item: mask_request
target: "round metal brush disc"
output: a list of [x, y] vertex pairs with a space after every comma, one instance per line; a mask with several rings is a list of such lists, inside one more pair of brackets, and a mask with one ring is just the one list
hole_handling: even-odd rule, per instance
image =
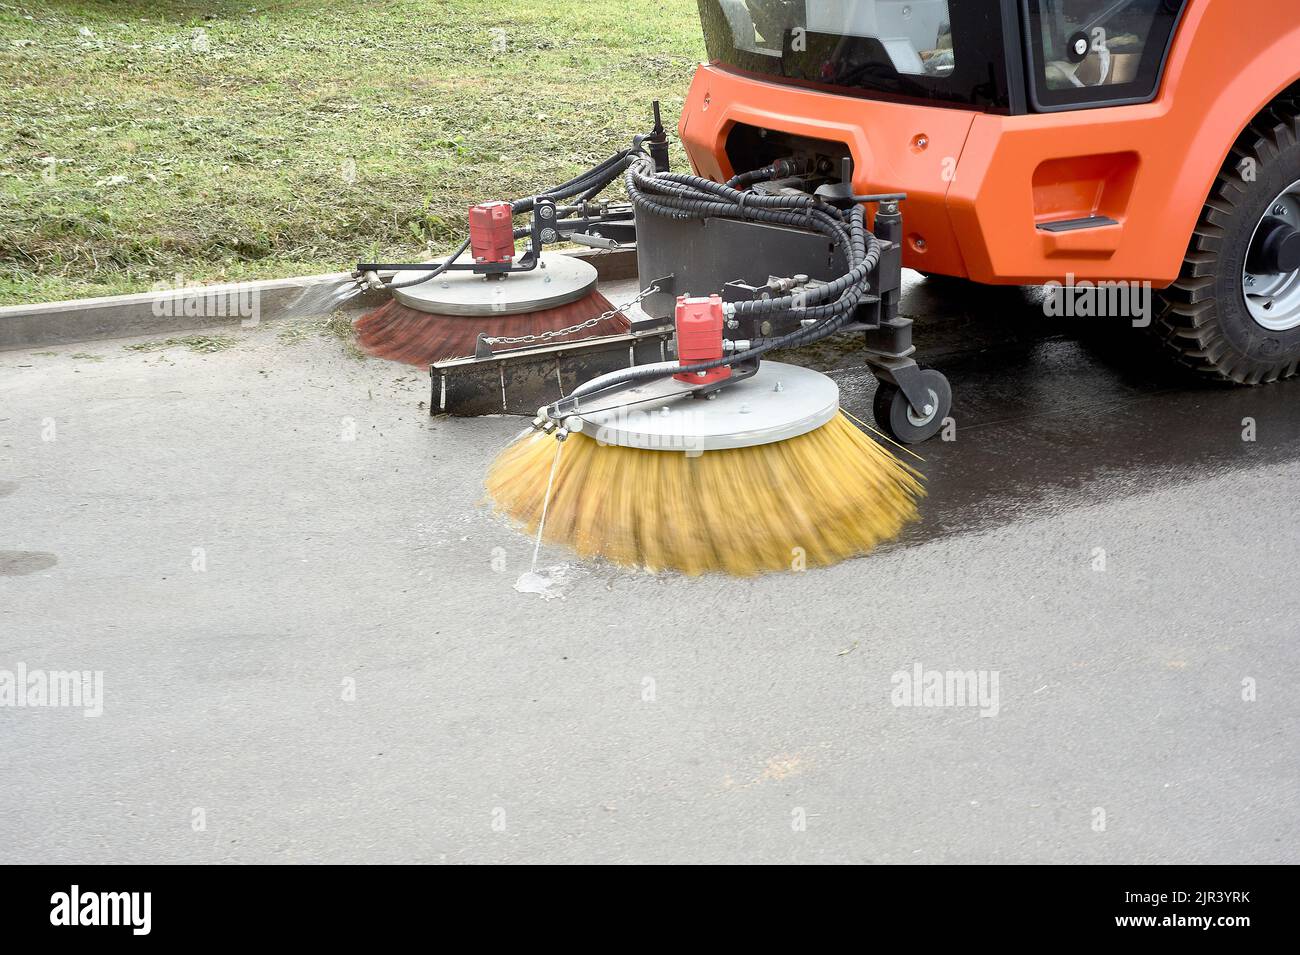
[[839, 410], [839, 391], [836, 383], [825, 375], [803, 367], [774, 362], [763, 362], [754, 376], [721, 389], [711, 398], [698, 398], [688, 394], [654, 398], [654, 385], [629, 390], [619, 397], [628, 403], [614, 409], [578, 414], [583, 423], [581, 433], [606, 444], [642, 449], [698, 452], [756, 446], [794, 438], [814, 430], [829, 422]]
[[478, 275], [471, 271], [451, 271], [419, 284], [394, 290], [394, 298], [405, 306], [423, 312], [442, 315], [473, 316], [509, 315], [536, 312], [577, 301], [596, 289], [598, 272], [590, 263], [570, 255], [543, 252], [536, 269], [497, 277]]

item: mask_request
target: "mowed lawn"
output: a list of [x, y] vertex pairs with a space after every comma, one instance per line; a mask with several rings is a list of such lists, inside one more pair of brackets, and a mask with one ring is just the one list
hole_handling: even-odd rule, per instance
[[518, 197], [565, 179], [600, 160], [649, 126], [649, 102], [658, 97], [674, 122], [702, 48], [694, 0], [426, 0], [375, 0], [365, 3], [159, 0], [0, 2], [0, 305], [145, 290], [160, 280], [214, 281], [283, 276], [341, 269], [361, 258], [406, 258], [440, 252], [464, 236], [464, 208], [475, 200]]

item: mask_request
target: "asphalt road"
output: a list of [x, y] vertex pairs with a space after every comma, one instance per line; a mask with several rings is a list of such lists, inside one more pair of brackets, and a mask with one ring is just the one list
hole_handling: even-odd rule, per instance
[[[1244, 391], [1198, 385], [1169, 370], [1131, 328], [1049, 320], [1021, 291], [976, 292], [911, 281], [905, 302], [925, 357], [954, 381], [957, 440], [924, 447], [929, 491], [922, 522], [882, 552], [826, 570], [746, 580], [643, 575], [543, 551], [544, 565], [569, 564], [561, 600], [516, 592], [531, 545], [480, 507], [483, 471], [520, 422], [429, 418], [425, 377], [414, 369], [346, 356], [339, 342], [312, 334], [294, 344], [280, 322], [240, 332], [235, 347], [211, 354], [130, 351], [119, 342], [0, 354], [0, 679], [23, 668], [102, 673], [102, 716], [71, 708], [0, 706], [0, 862], [1300, 862], [1299, 523], [1300, 382]], [[895, 705], [916, 671], [972, 672], [986, 697], [974, 705]], [[837, 376], [849, 409], [867, 412], [873, 386], [847, 345], [806, 357]]]

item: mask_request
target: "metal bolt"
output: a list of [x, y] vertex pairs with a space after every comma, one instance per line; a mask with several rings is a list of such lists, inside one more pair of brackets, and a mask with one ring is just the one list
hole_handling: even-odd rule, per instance
[[916, 147], [921, 150], [925, 150], [929, 144], [928, 137], [922, 136], [916, 140]]
[[778, 380], [774, 387], [774, 391], [779, 393], [784, 391], [783, 382]]
[[1274, 215], [1279, 216], [1284, 216], [1288, 213], [1285, 205], [1279, 203], [1273, 210]]
[[1256, 283], [1255, 277], [1252, 275], [1247, 275], [1244, 280], [1247, 287], [1253, 287]]
[[934, 414], [934, 406], [931, 404], [927, 404], [923, 406], [923, 412], [926, 417], [930, 416]]

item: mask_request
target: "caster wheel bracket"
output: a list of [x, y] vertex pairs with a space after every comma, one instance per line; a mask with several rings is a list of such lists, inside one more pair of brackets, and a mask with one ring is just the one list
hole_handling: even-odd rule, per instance
[[[952, 395], [950, 383], [936, 369], [920, 368], [911, 358], [885, 362], [872, 361], [872, 367], [879, 380], [873, 404], [873, 414], [878, 424], [900, 444], [918, 444], [933, 437], [942, 430], [951, 409]], [[910, 396], [906, 389], [912, 389]]]
[[878, 380], [894, 386], [900, 390], [915, 414], [919, 417], [928, 417], [935, 413], [931, 391], [925, 384], [920, 366], [911, 357], [901, 359], [887, 359], [872, 361], [871, 367]]

